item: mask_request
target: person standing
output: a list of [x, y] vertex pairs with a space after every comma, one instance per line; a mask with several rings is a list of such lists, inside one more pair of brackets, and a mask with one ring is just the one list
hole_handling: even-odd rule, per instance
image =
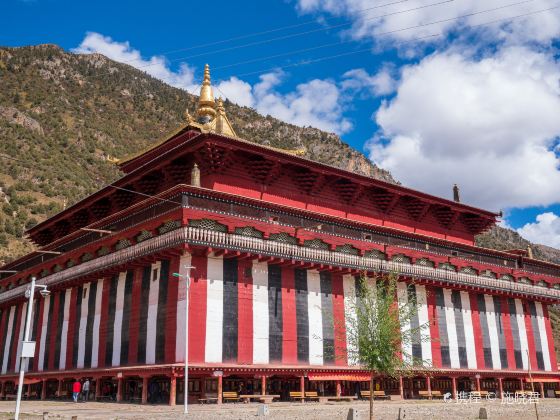
[[81, 385], [77, 378], [72, 386], [73, 398], [74, 402], [77, 403], [78, 401], [78, 397], [81, 391]]
[[83, 396], [82, 397], [84, 402], [88, 402], [90, 384], [89, 379], [86, 378], [86, 379], [82, 387], [82, 392]]

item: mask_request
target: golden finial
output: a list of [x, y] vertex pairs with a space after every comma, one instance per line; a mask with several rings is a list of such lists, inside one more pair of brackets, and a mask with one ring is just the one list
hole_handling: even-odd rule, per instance
[[211, 121], [215, 118], [216, 114], [215, 103], [213, 92], [211, 84], [209, 64], [205, 64], [204, 77], [200, 92], [197, 110], [197, 119], [199, 123], [205, 124]]

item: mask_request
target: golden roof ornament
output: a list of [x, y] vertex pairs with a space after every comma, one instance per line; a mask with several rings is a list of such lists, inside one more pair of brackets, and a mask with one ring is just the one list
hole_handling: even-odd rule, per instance
[[204, 77], [202, 85], [200, 90], [200, 94], [197, 109], [197, 119], [199, 123], [204, 124], [209, 122], [214, 119], [216, 115], [215, 102], [211, 82], [209, 65], [206, 63], [204, 70]]
[[197, 104], [196, 117], [191, 116], [187, 109], [185, 116], [188, 126], [197, 128], [203, 132], [213, 132], [232, 137], [237, 137], [232, 125], [226, 115], [222, 100], [219, 97], [217, 104], [214, 96], [211, 81], [209, 65], [205, 64], [204, 77], [200, 92], [200, 96]]

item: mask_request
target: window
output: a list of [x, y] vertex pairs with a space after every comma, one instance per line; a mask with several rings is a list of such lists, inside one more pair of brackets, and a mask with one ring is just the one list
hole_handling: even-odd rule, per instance
[[158, 268], [154, 268], [152, 274], [152, 281], [156, 281], [158, 277]]

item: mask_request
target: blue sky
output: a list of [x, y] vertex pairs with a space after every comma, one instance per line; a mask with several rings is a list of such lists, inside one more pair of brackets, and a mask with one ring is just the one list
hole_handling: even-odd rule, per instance
[[560, 247], [560, 117], [560, 66], [557, 47], [560, 36], [560, 7], [552, 0], [296, 0], [188, 2], [182, 1], [110, 1], [85, 2], [50, 0], [6, 0], [0, 18], [0, 45], [8, 47], [52, 42], [77, 53], [100, 52], [116, 60], [133, 65], [185, 90], [196, 91], [205, 62], [211, 65], [216, 94], [298, 125], [311, 125], [340, 134], [344, 140], [393, 173], [404, 185], [449, 198], [453, 182], [460, 184], [463, 202], [506, 213], [505, 222], [533, 241]]

